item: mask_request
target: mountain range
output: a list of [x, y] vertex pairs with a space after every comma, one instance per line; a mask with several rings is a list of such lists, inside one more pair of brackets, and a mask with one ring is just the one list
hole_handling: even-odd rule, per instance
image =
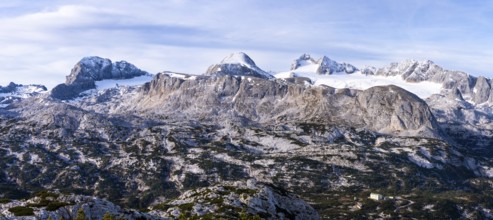
[[[383, 218], [493, 218], [493, 95], [492, 80], [482, 76], [476, 77], [463, 72], [446, 70], [431, 61], [407, 60], [380, 68], [370, 67], [358, 68], [350, 64], [337, 62], [325, 56], [319, 59], [303, 53], [285, 72], [270, 73], [257, 66], [249, 56], [242, 52], [231, 54], [217, 64], [213, 64], [202, 74], [179, 73], [170, 71], [151, 74], [125, 61], [114, 62], [101, 57], [86, 57], [76, 64], [64, 82], [49, 91], [41, 85], [24, 86], [12, 83], [0, 90], [0, 219], [16, 218], [22, 209], [35, 218], [71, 218], [82, 212], [93, 218], [102, 218], [105, 214], [133, 219], [191, 218], [342, 219]], [[371, 193], [383, 195], [381, 200], [368, 199]]]

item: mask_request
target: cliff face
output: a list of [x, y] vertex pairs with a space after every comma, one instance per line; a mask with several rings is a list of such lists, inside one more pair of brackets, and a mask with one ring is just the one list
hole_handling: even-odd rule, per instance
[[148, 74], [148, 73], [139, 69], [133, 65], [125, 61], [121, 61], [113, 63], [111, 60], [98, 57], [85, 57], [75, 65], [71, 72], [67, 77], [65, 84], [60, 84], [53, 88], [51, 92], [51, 97], [58, 99], [65, 100], [74, 98], [83, 91], [96, 88], [95, 82], [107, 79], [127, 79]]
[[311, 87], [281, 80], [267, 80], [256, 78], [227, 76], [217, 77], [201, 77], [194, 80], [186, 80], [170, 77], [164, 74], [160, 74], [151, 82], [145, 85], [137, 99], [136, 109], [143, 110], [153, 109], [160, 112], [172, 114], [177, 112], [194, 117], [204, 117], [221, 118], [233, 115], [241, 116], [260, 123], [272, 123], [295, 121], [337, 123], [355, 127], [364, 127], [376, 131], [385, 133], [409, 135], [424, 135], [428, 137], [439, 137], [439, 129], [434, 118], [425, 102], [413, 94], [396, 86], [375, 87], [364, 91], [345, 89], [336, 89], [324, 86]]

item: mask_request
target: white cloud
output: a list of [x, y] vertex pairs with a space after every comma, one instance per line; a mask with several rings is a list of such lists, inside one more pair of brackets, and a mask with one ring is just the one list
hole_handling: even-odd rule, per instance
[[279, 71], [288, 69], [292, 60], [306, 52], [319, 56], [326, 55], [338, 61], [349, 62], [361, 67], [367, 65], [381, 66], [391, 62], [406, 59], [430, 59], [446, 68], [469, 71], [474, 74], [493, 72], [489, 59], [493, 46], [489, 39], [493, 19], [490, 12], [492, 3], [459, 3], [452, 1], [433, 2], [416, 0], [398, 1], [367, 1], [359, 0], [337, 1], [287, 1], [279, 2], [254, 0], [222, 1], [192, 1], [184, 0], [162, 1], [72, 0], [68, 1], [33, 2], [27, 5], [24, 1], [14, 1], [10, 4], [0, 3], [0, 74], [0, 86], [12, 81], [24, 83], [43, 83], [51, 87], [64, 81], [74, 64], [84, 56], [96, 55], [114, 60], [126, 60], [147, 71], [154, 72], [165, 70], [199, 73], [231, 52], [246, 51], [263, 69]]

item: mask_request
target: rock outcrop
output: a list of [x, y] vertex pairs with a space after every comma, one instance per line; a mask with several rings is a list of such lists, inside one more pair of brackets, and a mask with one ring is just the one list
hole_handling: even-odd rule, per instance
[[133, 65], [125, 61], [119, 61], [112, 64], [111, 60], [98, 57], [88, 57], [84, 58], [76, 64], [67, 78], [65, 84], [60, 84], [53, 88], [51, 92], [51, 97], [63, 100], [72, 99], [82, 92], [87, 90], [96, 88], [95, 81], [99, 81], [107, 79], [127, 79], [148, 74], [148, 73], [139, 69]]
[[40, 193], [41, 196], [36, 196], [27, 200], [13, 200], [0, 204], [0, 219], [39, 219], [43, 220], [50, 219], [77, 219], [75, 218], [82, 215], [87, 219], [102, 219], [105, 215], [114, 219], [162, 219], [162, 218], [137, 211], [128, 209], [123, 209], [109, 201], [95, 197], [76, 195], [67, 195], [49, 192]]
[[162, 74], [158, 74], [153, 81], [144, 86], [141, 93], [133, 103], [139, 103], [124, 108], [129, 109], [134, 108], [143, 111], [149, 110], [171, 114], [176, 112], [194, 118], [219, 118], [239, 116], [261, 123], [272, 123], [292, 121], [297, 121], [327, 123], [337, 123], [357, 127], [364, 127], [376, 131], [387, 133], [409, 135], [422, 135], [428, 137], [440, 137], [439, 129], [433, 116], [425, 102], [410, 92], [395, 86], [376, 87], [363, 91], [347, 89], [335, 89], [331, 87], [321, 86], [313, 87], [292, 83], [282, 80], [267, 80], [259, 78], [244, 78], [231, 76], [215, 77], [201, 77], [194, 80], [186, 80], [175, 78]]
[[[216, 218], [231, 218], [235, 219], [248, 216], [266, 219], [305, 219], [316, 220], [321, 218], [315, 209], [295, 195], [283, 189], [270, 185], [262, 183], [258, 183], [254, 180], [248, 180], [246, 184], [244, 181], [222, 183], [215, 186], [186, 191], [178, 198], [156, 206], [156, 210], [149, 213], [166, 218], [178, 218], [180, 215], [189, 218], [206, 216]], [[231, 212], [218, 212], [218, 210], [226, 210], [231, 208]]]

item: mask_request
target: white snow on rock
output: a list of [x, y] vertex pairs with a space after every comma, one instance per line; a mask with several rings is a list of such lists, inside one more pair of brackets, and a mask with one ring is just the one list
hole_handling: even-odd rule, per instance
[[384, 76], [366, 75], [359, 71], [352, 74], [340, 73], [336, 73], [329, 75], [316, 74], [317, 65], [309, 64], [291, 71], [283, 72], [273, 75], [277, 78], [284, 79], [294, 77], [305, 77], [310, 79], [314, 85], [325, 85], [337, 88], [347, 88], [365, 90], [371, 87], [378, 86], [395, 85], [411, 92], [424, 99], [434, 94], [438, 94], [442, 89], [442, 84], [425, 81], [417, 83], [407, 82], [399, 75], [395, 76]]
[[197, 76], [195, 75], [183, 73], [180, 73], [168, 71], [164, 71], [160, 73], [165, 74], [171, 77], [178, 78], [186, 80], [195, 80]]
[[408, 155], [410, 161], [411, 161], [417, 165], [424, 168], [430, 169], [434, 167], [433, 163], [430, 162], [426, 159], [422, 157], [417, 154], [413, 153], [412, 153]]
[[226, 57], [221, 61], [221, 64], [238, 64], [251, 68], [256, 67], [253, 62], [245, 53], [241, 52], [236, 52], [238, 53], [233, 53]]
[[110, 79], [98, 81], [95, 82], [97, 90], [102, 90], [112, 88], [116, 88], [120, 86], [133, 86], [142, 85], [146, 83], [151, 81], [153, 79], [153, 75], [144, 75], [142, 76], [136, 77], [129, 79], [117, 79], [119, 80], [111, 79]]
[[237, 53], [233, 53], [226, 57], [221, 61], [221, 64], [238, 64], [253, 70], [264, 77], [268, 79], [274, 77], [258, 67], [252, 59], [246, 54], [242, 52], [235, 52]]

